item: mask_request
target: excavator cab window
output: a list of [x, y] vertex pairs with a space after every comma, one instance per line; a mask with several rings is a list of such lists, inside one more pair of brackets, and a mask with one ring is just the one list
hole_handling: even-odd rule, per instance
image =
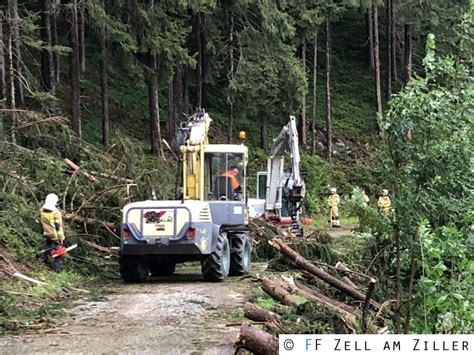
[[266, 199], [266, 194], [267, 176], [267, 172], [258, 172], [257, 175], [257, 194], [256, 198], [259, 199]]
[[244, 158], [243, 154], [229, 153], [205, 153], [205, 168], [204, 170], [205, 192], [204, 196], [209, 200], [232, 200], [243, 201], [245, 188], [245, 175]]

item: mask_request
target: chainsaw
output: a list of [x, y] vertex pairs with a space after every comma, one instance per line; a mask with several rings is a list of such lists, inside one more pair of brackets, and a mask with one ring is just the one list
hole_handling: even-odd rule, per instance
[[70, 251], [76, 248], [79, 245], [75, 244], [68, 247], [60, 246], [57, 248], [52, 250], [51, 255], [54, 258], [62, 256], [66, 254]]

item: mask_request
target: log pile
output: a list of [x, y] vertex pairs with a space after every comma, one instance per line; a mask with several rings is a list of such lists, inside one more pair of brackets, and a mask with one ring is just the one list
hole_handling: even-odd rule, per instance
[[[287, 245], [282, 239], [274, 237], [269, 242], [272, 247], [294, 261], [300, 270], [300, 280], [293, 277], [263, 277], [259, 279], [262, 290], [282, 305], [296, 309], [300, 305], [307, 302], [313, 302], [330, 314], [339, 319], [348, 333], [364, 332], [387, 334], [387, 328], [380, 328], [381, 322], [377, 322], [377, 318], [382, 316], [393, 317], [393, 312], [386, 308], [372, 298], [377, 281], [371, 277], [354, 271], [339, 261], [335, 266], [325, 265], [329, 270], [324, 270], [322, 266], [317, 266], [303, 257]], [[285, 319], [281, 315], [259, 307], [251, 303], [246, 303], [244, 307], [244, 316], [251, 321], [257, 322], [252, 325], [262, 325], [265, 330], [258, 330], [247, 322], [241, 325], [239, 336], [235, 344], [237, 350], [242, 348], [256, 354], [276, 354], [278, 350], [278, 342], [274, 336], [285, 331]], [[317, 280], [319, 286], [317, 290], [309, 284], [305, 284], [302, 280]], [[377, 316], [368, 317], [370, 310], [377, 312]], [[352, 302], [347, 300], [352, 298]]]

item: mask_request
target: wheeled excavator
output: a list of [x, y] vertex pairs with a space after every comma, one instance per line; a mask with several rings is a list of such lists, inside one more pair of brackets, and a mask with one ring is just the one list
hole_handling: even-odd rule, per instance
[[148, 276], [167, 276], [173, 274], [177, 263], [192, 261], [200, 261], [202, 274], [205, 280], [215, 282], [223, 281], [230, 275], [241, 275], [250, 272], [252, 240], [249, 231], [246, 198], [248, 151], [244, 144], [209, 144], [208, 133], [212, 118], [202, 109], [197, 109], [195, 113], [180, 125], [180, 136], [184, 138], [180, 149], [181, 191], [176, 200], [148, 200], [127, 204], [123, 209], [123, 223], [121, 227], [121, 243], [119, 264], [121, 277], [126, 282], [144, 282]]
[[[296, 118], [290, 115], [290, 120], [282, 129], [278, 135], [274, 140], [267, 162], [267, 171], [257, 172], [257, 198], [253, 199], [249, 199], [249, 208], [251, 217], [262, 215], [270, 221], [276, 224], [283, 224], [290, 225], [292, 233], [298, 236], [302, 236], [302, 231], [299, 222], [299, 216], [305, 191], [305, 187], [304, 182], [300, 173], [300, 159], [298, 134], [296, 124]], [[289, 171], [284, 171], [284, 156], [289, 151], [291, 163]]]

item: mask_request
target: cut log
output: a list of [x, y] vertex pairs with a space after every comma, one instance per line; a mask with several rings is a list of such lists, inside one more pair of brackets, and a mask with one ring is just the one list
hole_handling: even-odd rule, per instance
[[262, 355], [272, 355], [278, 353], [278, 340], [270, 334], [263, 331], [259, 331], [254, 328], [248, 324], [243, 323], [240, 329], [240, 333], [237, 340], [235, 344], [238, 350], [242, 348], [251, 352], [255, 354]]
[[113, 230], [119, 227], [119, 224], [118, 224], [111, 222], [107, 222], [91, 218], [84, 218], [76, 215], [70, 214], [65, 214], [65, 219], [74, 223], [83, 223], [91, 225], [95, 225], [100, 224], [104, 226], [109, 229]]
[[249, 319], [255, 321], [260, 322], [279, 321], [281, 320], [281, 316], [273, 312], [264, 309], [252, 303], [248, 302], [246, 302], [244, 306], [244, 316]]
[[89, 172], [93, 175], [96, 175], [105, 178], [114, 180], [118, 182], [121, 182], [129, 184], [134, 184], [135, 182], [134, 180], [126, 178], [120, 177], [105, 173], [101, 172], [93, 171]]
[[278, 324], [274, 321], [270, 321], [272, 322], [266, 322], [264, 325], [264, 327], [268, 330], [277, 334], [279, 334], [281, 331], [282, 333], [282, 328], [280, 328], [279, 324]]
[[296, 293], [304, 297], [309, 300], [314, 301], [321, 304], [326, 307], [340, 314], [352, 322], [355, 320], [354, 308], [335, 300], [328, 297], [304, 285], [293, 280], [293, 278], [288, 278], [287, 281], [281, 280], [275, 280], [275, 283], [287, 291], [291, 293]]
[[301, 302], [299, 298], [291, 294], [283, 288], [268, 278], [263, 277], [261, 281], [263, 290], [272, 297], [280, 302], [285, 305], [290, 306], [298, 306]]
[[342, 281], [351, 287], [357, 290], [359, 290], [359, 288], [348, 276], [344, 276], [341, 278], [341, 282]]
[[325, 303], [327, 306], [336, 310], [345, 312], [349, 315], [354, 315], [355, 309], [348, 305], [333, 299], [325, 295], [320, 293], [313, 289], [299, 282], [295, 281], [295, 285], [297, 289], [301, 294], [309, 299], [315, 298], [321, 302]]
[[[74, 172], [76, 172], [80, 170], [80, 167], [73, 162], [67, 158], [65, 158], [64, 161], [64, 163], [70, 167]], [[81, 171], [85, 177], [86, 176], [90, 181], [94, 182], [98, 182], [98, 181], [95, 177], [88, 173], [83, 170], [81, 170]]]
[[354, 284], [355, 288], [359, 289], [359, 287], [355, 285], [353, 281], [349, 278], [349, 274], [350, 275], [359, 282], [364, 283], [368, 280], [370, 281], [371, 277], [367, 275], [354, 271], [349, 268], [343, 263], [339, 261], [338, 261], [335, 266], [334, 268], [342, 275], [340, 276], [344, 276], [347, 278], [342, 278], [343, 281], [349, 284], [349, 283]]
[[118, 255], [118, 250], [109, 248], [96, 244], [96, 243], [85, 240], [81, 240], [81, 242], [86, 244], [95, 249], [102, 252], [111, 254], [116, 255]]
[[48, 283], [41, 281], [35, 279], [27, 276], [18, 272], [16, 272], [12, 275], [16, 277], [32, 283], [38, 285], [48, 285]]
[[367, 325], [366, 318], [368, 306], [371, 299], [372, 294], [375, 288], [376, 282], [376, 280], [372, 278], [370, 281], [367, 293], [366, 294], [366, 299], [365, 299], [362, 311], [362, 329], [363, 333], [367, 333]]
[[[270, 243], [273, 247], [286, 255], [295, 262], [298, 267], [307, 271], [330, 285], [336, 288], [347, 295], [352, 297], [357, 300], [361, 301], [365, 301], [366, 297], [363, 293], [358, 290], [353, 288], [320, 268], [312, 264], [306, 259], [289, 247], [281, 240], [274, 237]], [[370, 300], [370, 305], [373, 309], [378, 310], [381, 308], [380, 304], [373, 300]]]

